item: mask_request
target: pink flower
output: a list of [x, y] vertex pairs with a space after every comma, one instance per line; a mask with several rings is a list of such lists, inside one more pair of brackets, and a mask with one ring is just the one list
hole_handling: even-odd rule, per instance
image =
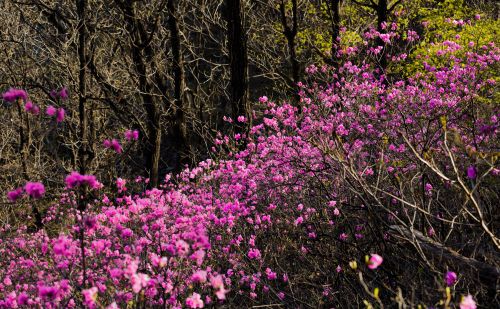
[[34, 107], [34, 105], [31, 101], [27, 101], [29, 102], [26, 102], [24, 107], [26, 112], [32, 112]]
[[93, 189], [97, 189], [101, 187], [101, 183], [98, 182], [95, 176], [91, 175], [82, 175], [76, 171], [72, 171], [65, 179], [66, 186], [69, 190], [77, 186], [87, 185], [88, 186]]
[[254, 259], [256, 260], [260, 259], [260, 253], [259, 249], [250, 249], [250, 251], [248, 251], [248, 255], [247, 253], [249, 259], [254, 260]]
[[225, 295], [229, 291], [224, 288], [224, 284], [223, 279], [221, 275], [216, 275], [218, 276], [212, 276], [210, 279], [210, 283], [213, 288], [217, 290], [216, 293], [216, 295], [220, 301], [225, 299]]
[[132, 289], [136, 294], [140, 292], [142, 289], [143, 288], [147, 287], [147, 285], [150, 280], [149, 276], [145, 274], [141, 273], [137, 273], [139, 274], [133, 274], [130, 279], [130, 281], [132, 285]]
[[67, 88], [65, 87], [64, 87], [60, 90], [59, 95], [59, 96], [63, 101], [68, 99], [69, 95], [68, 94]]
[[126, 184], [127, 181], [125, 179], [119, 178], [116, 181], [116, 185], [119, 193], [121, 193], [127, 191]]
[[193, 260], [195, 260], [198, 266], [201, 266], [205, 257], [205, 251], [201, 250], [197, 250], [197, 251], [193, 253], [190, 257]]
[[119, 154], [122, 152], [122, 148], [119, 142], [115, 139], [114, 138], [111, 142], [111, 149], [112, 147], [114, 151]]
[[59, 291], [58, 288], [50, 286], [49, 286], [42, 285], [38, 287], [38, 293], [40, 298], [45, 299], [51, 301], [55, 299], [56, 298]]
[[111, 303], [108, 307], [107, 305], [106, 309], [119, 309], [119, 308], [116, 302]]
[[303, 223], [303, 218], [304, 217], [300, 216], [295, 220], [295, 223], [294, 221], [295, 226], [297, 226]]
[[242, 123], [246, 121], [246, 118], [243, 116], [238, 116], [237, 118], [238, 122], [242, 122]]
[[96, 287], [92, 287], [92, 288], [84, 290], [82, 290], [82, 294], [84, 298], [84, 300], [83, 302], [87, 307], [92, 308], [96, 308], [96, 304], [95, 302], [97, 298], [98, 292], [98, 288]]
[[266, 103], [268, 100], [267, 96], [263, 96], [259, 98], [259, 102], [262, 103]]
[[106, 139], [106, 140], [103, 141], [103, 145], [105, 148], [112, 149], [117, 153], [119, 154], [122, 152], [122, 148], [120, 144], [117, 139], [112, 139], [111, 141]]
[[448, 271], [445, 276], [445, 281], [448, 286], [451, 286], [456, 283], [457, 279], [457, 276], [455, 272]]
[[203, 283], [207, 281], [207, 272], [201, 270], [196, 272], [191, 276], [191, 280], [195, 283]]
[[390, 38], [390, 34], [379, 34], [379, 37], [384, 43], [389, 44], [391, 43]]
[[267, 279], [270, 280], [275, 280], [277, 277], [276, 273], [274, 272], [269, 268], [267, 268], [266, 271]]
[[54, 116], [56, 112], [56, 108], [54, 106], [50, 105], [49, 105], [46, 110], [46, 114], [49, 116]]
[[202, 299], [201, 300], [201, 295], [197, 293], [193, 293], [191, 296], [186, 299], [186, 305], [190, 308], [202, 308], [204, 307], [204, 303]]
[[124, 135], [125, 135], [125, 139], [129, 141], [134, 140], [138, 140], [139, 135], [139, 131], [137, 130], [127, 130]]
[[22, 196], [23, 192], [23, 188], [20, 187], [16, 189], [8, 192], [7, 194], [7, 198], [12, 202], [16, 202], [18, 198], [19, 199]]
[[383, 259], [380, 255], [376, 254], [371, 254], [371, 256], [369, 260], [368, 267], [368, 268], [372, 269], [376, 269], [377, 268], [382, 264], [383, 260]]
[[470, 295], [466, 295], [468, 296], [463, 297], [460, 303], [460, 309], [476, 309], [477, 307], [475, 302], [472, 296]]
[[188, 254], [189, 250], [189, 244], [183, 240], [178, 240], [177, 242], [176, 240], [175, 247], [176, 251], [179, 256], [185, 256]]
[[45, 189], [43, 184], [39, 182], [27, 182], [24, 188], [27, 194], [31, 197], [37, 199], [41, 198], [44, 194], [45, 193]]
[[476, 166], [469, 166], [467, 170], [467, 177], [470, 179], [475, 179], [477, 176], [477, 171], [475, 167]]
[[27, 92], [21, 89], [10, 88], [9, 90], [2, 94], [3, 101], [4, 100], [8, 102], [13, 102], [17, 99], [19, 98], [24, 100], [25, 102], [27, 99]]
[[344, 241], [348, 239], [348, 235], [345, 233], [341, 233], [339, 237], [340, 240]]
[[33, 105], [33, 107], [31, 111], [31, 114], [36, 115], [38, 115], [40, 112], [40, 107], [36, 105]]
[[63, 108], [59, 108], [58, 110], [57, 108], [56, 115], [56, 121], [59, 123], [63, 121], [65, 117], [65, 110]]

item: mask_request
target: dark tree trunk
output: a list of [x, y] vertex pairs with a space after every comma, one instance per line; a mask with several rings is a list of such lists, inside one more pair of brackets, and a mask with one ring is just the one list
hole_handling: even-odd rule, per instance
[[168, 0], [167, 4], [168, 14], [168, 18], [167, 22], [170, 33], [170, 42], [173, 58], [174, 98], [175, 111], [171, 118], [172, 126], [170, 132], [170, 137], [176, 150], [179, 154], [179, 160], [173, 170], [179, 170], [189, 157], [188, 151], [186, 122], [185, 119], [185, 110], [187, 107], [184, 101], [185, 81], [185, 76], [179, 26], [177, 16], [177, 0]]
[[79, 170], [81, 174], [87, 174], [87, 155], [89, 151], [88, 147], [87, 128], [86, 99], [86, 68], [87, 64], [86, 55], [86, 37], [87, 33], [85, 21], [86, 19], [86, 10], [87, 0], [77, 0], [78, 28], [78, 47], [79, 69], [79, 128], [79, 135], [80, 143], [78, 153]]
[[147, 115], [148, 138], [144, 147], [144, 154], [145, 162], [150, 181], [148, 186], [153, 187], [157, 187], [159, 182], [159, 167], [161, 144], [160, 115], [159, 107], [152, 94], [152, 89], [151, 85], [148, 81], [147, 74], [147, 68], [145, 59], [151, 59], [151, 48], [148, 43], [148, 36], [143, 27], [137, 23], [137, 21], [134, 10], [133, 3], [126, 1], [117, 1], [117, 4], [122, 8], [124, 15], [127, 30], [130, 35], [134, 47], [131, 51], [134, 64], [137, 75], [139, 89], [143, 105]]
[[299, 82], [300, 78], [300, 70], [299, 63], [297, 59], [296, 50], [296, 43], [295, 41], [298, 30], [297, 2], [297, 0], [292, 0], [292, 26], [290, 27], [288, 23], [286, 14], [285, 5], [284, 1], [282, 0], [280, 4], [280, 10], [281, 18], [283, 29], [283, 33], [286, 39], [290, 55], [290, 60], [293, 85], [291, 86], [294, 87]]
[[[377, 4], [376, 13], [377, 11], [377, 28], [380, 33], [384, 33], [387, 31], [382, 28], [382, 24], [387, 22], [388, 18], [389, 9], [387, 0], [379, 0]], [[386, 69], [388, 64], [387, 58], [385, 44], [379, 37], [376, 42], [380, 46], [384, 46], [380, 54], [380, 58], [379, 65], [381, 71], [380, 74], [385, 74]]]
[[332, 34], [331, 43], [332, 44], [331, 49], [331, 55], [332, 63], [335, 68], [338, 68], [339, 64], [339, 59], [337, 58], [337, 54], [339, 50], [340, 44], [338, 40], [340, 33], [340, 6], [341, 0], [331, 0], [328, 2], [331, 20], [331, 30]]
[[[243, 26], [243, 14], [240, 0], [226, 0], [226, 13], [228, 45], [230, 60], [230, 72], [231, 76], [230, 80], [231, 96], [230, 100], [231, 104], [232, 116], [235, 121], [238, 116], [244, 115], [250, 123], [251, 119], [248, 103], [248, 69], [247, 48], [246, 35]], [[237, 126], [237, 131], [243, 131], [243, 126]]]

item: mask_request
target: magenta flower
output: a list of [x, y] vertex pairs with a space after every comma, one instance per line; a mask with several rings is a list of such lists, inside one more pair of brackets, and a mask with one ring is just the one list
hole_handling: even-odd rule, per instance
[[59, 96], [63, 101], [68, 99], [69, 95], [68, 94], [67, 88], [65, 87], [63, 87], [59, 92]]
[[137, 274], [133, 274], [130, 279], [132, 285], [132, 289], [136, 294], [140, 292], [143, 288], [147, 287], [147, 285], [150, 280], [149, 276], [147, 274], [139, 273]]
[[112, 139], [111, 141], [109, 140], [104, 140], [103, 142], [103, 146], [108, 149], [111, 148], [116, 152], [119, 154], [122, 152], [122, 148], [120, 144], [117, 139]]
[[116, 185], [119, 193], [121, 193], [127, 191], [126, 185], [127, 181], [125, 179], [119, 178], [116, 181]]
[[46, 110], [46, 114], [49, 116], [51, 116], [51, 117], [55, 115], [57, 110], [56, 109], [54, 106], [50, 105], [49, 105]]
[[65, 110], [63, 108], [59, 108], [58, 110], [57, 108], [56, 117], [56, 121], [59, 123], [63, 121], [65, 117]]
[[69, 190], [77, 186], [87, 185], [88, 186], [93, 189], [97, 189], [101, 187], [101, 183], [98, 182], [95, 176], [91, 175], [82, 175], [76, 171], [72, 171], [65, 179], [66, 186]]
[[207, 272], [205, 271], [200, 270], [200, 271], [195, 272], [191, 277], [192, 282], [197, 283], [203, 283], [207, 281]]
[[128, 130], [125, 132], [125, 136], [126, 140], [130, 141], [133, 140], [138, 140], [139, 135], [139, 131], [137, 130]]
[[204, 307], [204, 303], [202, 299], [201, 300], [201, 295], [197, 293], [193, 293], [191, 296], [186, 299], [186, 305], [190, 308], [202, 308]]
[[346, 241], [348, 239], [348, 235], [346, 233], [342, 233], [339, 235], [339, 239], [342, 241]]
[[46, 299], [50, 301], [54, 300], [57, 297], [58, 291], [59, 293], [58, 288], [55, 287], [42, 285], [38, 287], [38, 291], [39, 297], [43, 298], [41, 299]]
[[23, 188], [20, 187], [16, 189], [8, 192], [7, 194], [7, 198], [12, 202], [15, 202], [22, 196], [23, 192]]
[[295, 220], [294, 225], [297, 226], [303, 223], [303, 218], [304, 217], [300, 216]]
[[82, 294], [84, 298], [84, 299], [83, 303], [89, 308], [96, 308], [96, 302], [98, 290], [97, 287], [92, 287], [92, 288], [84, 290], [82, 290]]
[[457, 276], [455, 272], [448, 271], [445, 275], [445, 281], [447, 285], [447, 286], [451, 286], [456, 283], [457, 279]]
[[33, 105], [33, 107], [31, 111], [32, 114], [34, 115], [38, 115], [40, 112], [40, 107], [36, 105]]
[[260, 259], [261, 255], [260, 251], [257, 249], [250, 249], [247, 255], [249, 259]]
[[467, 170], [467, 177], [470, 179], [475, 179], [477, 176], [477, 171], [475, 167], [476, 166], [469, 166]]
[[468, 296], [463, 297], [460, 303], [460, 309], [476, 309], [477, 307], [475, 302], [472, 296], [470, 295], [466, 295]]
[[111, 142], [111, 146], [116, 153], [120, 154], [122, 152], [122, 148], [119, 142], [115, 139], [114, 138]]
[[368, 268], [372, 269], [376, 269], [377, 268], [382, 264], [383, 260], [383, 259], [380, 255], [376, 254], [371, 254], [371, 256], [369, 260], [368, 267]]
[[26, 112], [28, 112], [34, 115], [38, 115], [40, 110], [40, 108], [36, 105], [31, 102], [31, 101], [27, 101], [24, 107]]
[[266, 268], [266, 273], [268, 281], [269, 280], [275, 280], [277, 277], [276, 273], [271, 270], [270, 268]]
[[27, 99], [27, 92], [21, 89], [10, 88], [9, 90], [4, 93], [3, 92], [2, 99], [8, 102], [13, 102], [17, 99], [20, 98], [24, 100], [25, 102]]
[[216, 293], [216, 295], [219, 300], [224, 300], [225, 298], [226, 293], [227, 295], [228, 290], [225, 289], [223, 279], [221, 275], [216, 275], [218, 276], [212, 276], [210, 279], [210, 283], [213, 288], [217, 290]]
[[43, 184], [39, 182], [27, 182], [24, 188], [27, 194], [31, 197], [37, 199], [41, 198], [44, 194], [45, 193], [45, 189]]
[[31, 112], [33, 109], [34, 104], [30, 101], [26, 102], [24, 107], [26, 112]]

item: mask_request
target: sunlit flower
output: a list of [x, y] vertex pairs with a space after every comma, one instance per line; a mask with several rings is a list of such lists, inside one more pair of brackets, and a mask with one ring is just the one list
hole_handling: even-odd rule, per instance
[[475, 309], [477, 308], [476, 303], [471, 295], [469, 295], [462, 297], [460, 304], [460, 309]]
[[369, 260], [368, 267], [368, 268], [372, 269], [376, 269], [377, 268], [382, 264], [383, 260], [383, 259], [380, 255], [376, 254], [371, 254], [371, 256]]

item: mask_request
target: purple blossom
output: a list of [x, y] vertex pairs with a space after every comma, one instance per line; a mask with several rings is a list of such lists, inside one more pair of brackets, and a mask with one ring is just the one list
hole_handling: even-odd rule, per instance
[[8, 102], [13, 102], [17, 99], [23, 99], [25, 102], [27, 99], [27, 92], [21, 89], [11, 88], [9, 90], [4, 93], [3, 92], [2, 99]]
[[53, 116], [55, 115], [57, 110], [54, 106], [50, 105], [49, 105], [46, 110], [46, 114], [49, 116]]
[[22, 195], [23, 193], [23, 189], [24, 188], [20, 187], [16, 189], [8, 192], [7, 194], [7, 198], [12, 202], [16, 202]]
[[65, 110], [62, 108], [58, 108], [56, 112], [56, 121], [59, 123], [63, 121], [65, 117]]
[[445, 281], [447, 286], [451, 286], [455, 284], [457, 280], [457, 274], [455, 272], [449, 271], [445, 274]]
[[45, 192], [45, 188], [43, 184], [39, 182], [27, 182], [24, 188], [27, 194], [31, 197], [37, 199], [42, 198]]
[[477, 176], [477, 171], [475, 167], [476, 166], [469, 166], [467, 170], [467, 177], [470, 179], [475, 179]]

